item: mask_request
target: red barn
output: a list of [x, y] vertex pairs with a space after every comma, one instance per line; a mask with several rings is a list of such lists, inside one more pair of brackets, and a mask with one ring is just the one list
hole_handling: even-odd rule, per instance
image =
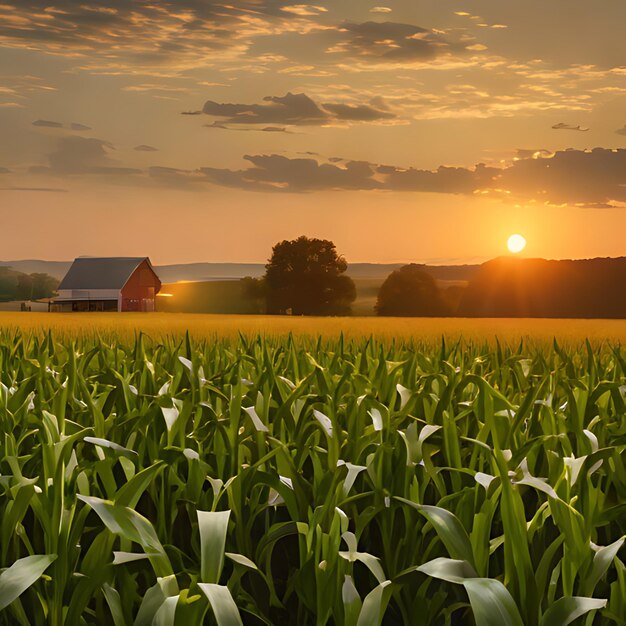
[[161, 287], [161, 282], [147, 257], [133, 258], [114, 257], [110, 258], [100, 258], [82, 257], [75, 260], [58, 288], [58, 296], [50, 302], [49, 310], [57, 312], [86, 311], [139, 311], [144, 312], [156, 310], [156, 297]]

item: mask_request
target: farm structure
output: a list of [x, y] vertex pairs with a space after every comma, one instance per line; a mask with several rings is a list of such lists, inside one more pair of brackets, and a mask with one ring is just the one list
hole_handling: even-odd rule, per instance
[[156, 296], [161, 288], [161, 283], [148, 257], [115, 257], [103, 258], [82, 257], [75, 259], [59, 286], [58, 295], [49, 303], [49, 311], [54, 312], [86, 312], [90, 311], [145, 312], [156, 311]]

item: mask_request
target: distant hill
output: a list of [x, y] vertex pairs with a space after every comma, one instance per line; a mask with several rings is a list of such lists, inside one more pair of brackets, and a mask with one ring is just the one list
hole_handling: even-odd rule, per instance
[[[259, 277], [265, 273], [265, 266], [261, 263], [190, 263], [155, 266], [156, 271], [163, 283], [172, 283], [180, 281], [201, 281], [230, 280], [242, 278], [246, 276]], [[0, 266], [9, 266], [13, 269], [25, 273], [46, 273], [60, 280], [64, 277], [72, 262], [70, 261], [20, 260], [14, 261], [0, 261]], [[353, 279], [385, 279], [390, 273], [404, 264], [353, 263], [349, 264], [348, 273]], [[424, 270], [431, 274], [435, 279], [450, 281], [467, 281], [474, 275], [480, 266], [476, 265], [425, 266]]]
[[584, 260], [572, 260], [552, 261], [541, 259], [500, 258], [485, 262], [467, 285], [457, 315], [471, 317], [534, 317], [557, 318], [626, 318], [626, 257], [614, 258], [599, 258]]

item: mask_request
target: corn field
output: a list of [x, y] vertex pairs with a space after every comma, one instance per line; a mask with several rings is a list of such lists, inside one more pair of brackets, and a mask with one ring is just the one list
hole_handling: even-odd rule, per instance
[[54, 334], [3, 330], [0, 338], [0, 625], [234, 625], [362, 626], [393, 625], [561, 626], [568, 624], [626, 624], [626, 568], [622, 560], [626, 520], [626, 356], [617, 345], [541, 346], [328, 339], [242, 337], [218, 341], [171, 337], [155, 341], [141, 335], [128, 343], [90, 337], [56, 338]]

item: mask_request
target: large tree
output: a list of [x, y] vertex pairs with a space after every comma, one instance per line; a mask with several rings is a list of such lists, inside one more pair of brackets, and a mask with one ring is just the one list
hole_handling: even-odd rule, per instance
[[410, 264], [402, 267], [390, 274], [380, 288], [375, 308], [378, 316], [441, 316], [446, 314], [446, 309], [435, 281], [433, 277], [423, 270], [423, 266], [415, 264]]
[[272, 256], [266, 266], [265, 280], [267, 299], [267, 311], [274, 314], [313, 315], [344, 315], [350, 313], [350, 306], [356, 297], [356, 290], [352, 279], [345, 275], [347, 264], [344, 258], [338, 254], [334, 243], [330, 241], [302, 236], [294, 240], [280, 242], [273, 247]]

